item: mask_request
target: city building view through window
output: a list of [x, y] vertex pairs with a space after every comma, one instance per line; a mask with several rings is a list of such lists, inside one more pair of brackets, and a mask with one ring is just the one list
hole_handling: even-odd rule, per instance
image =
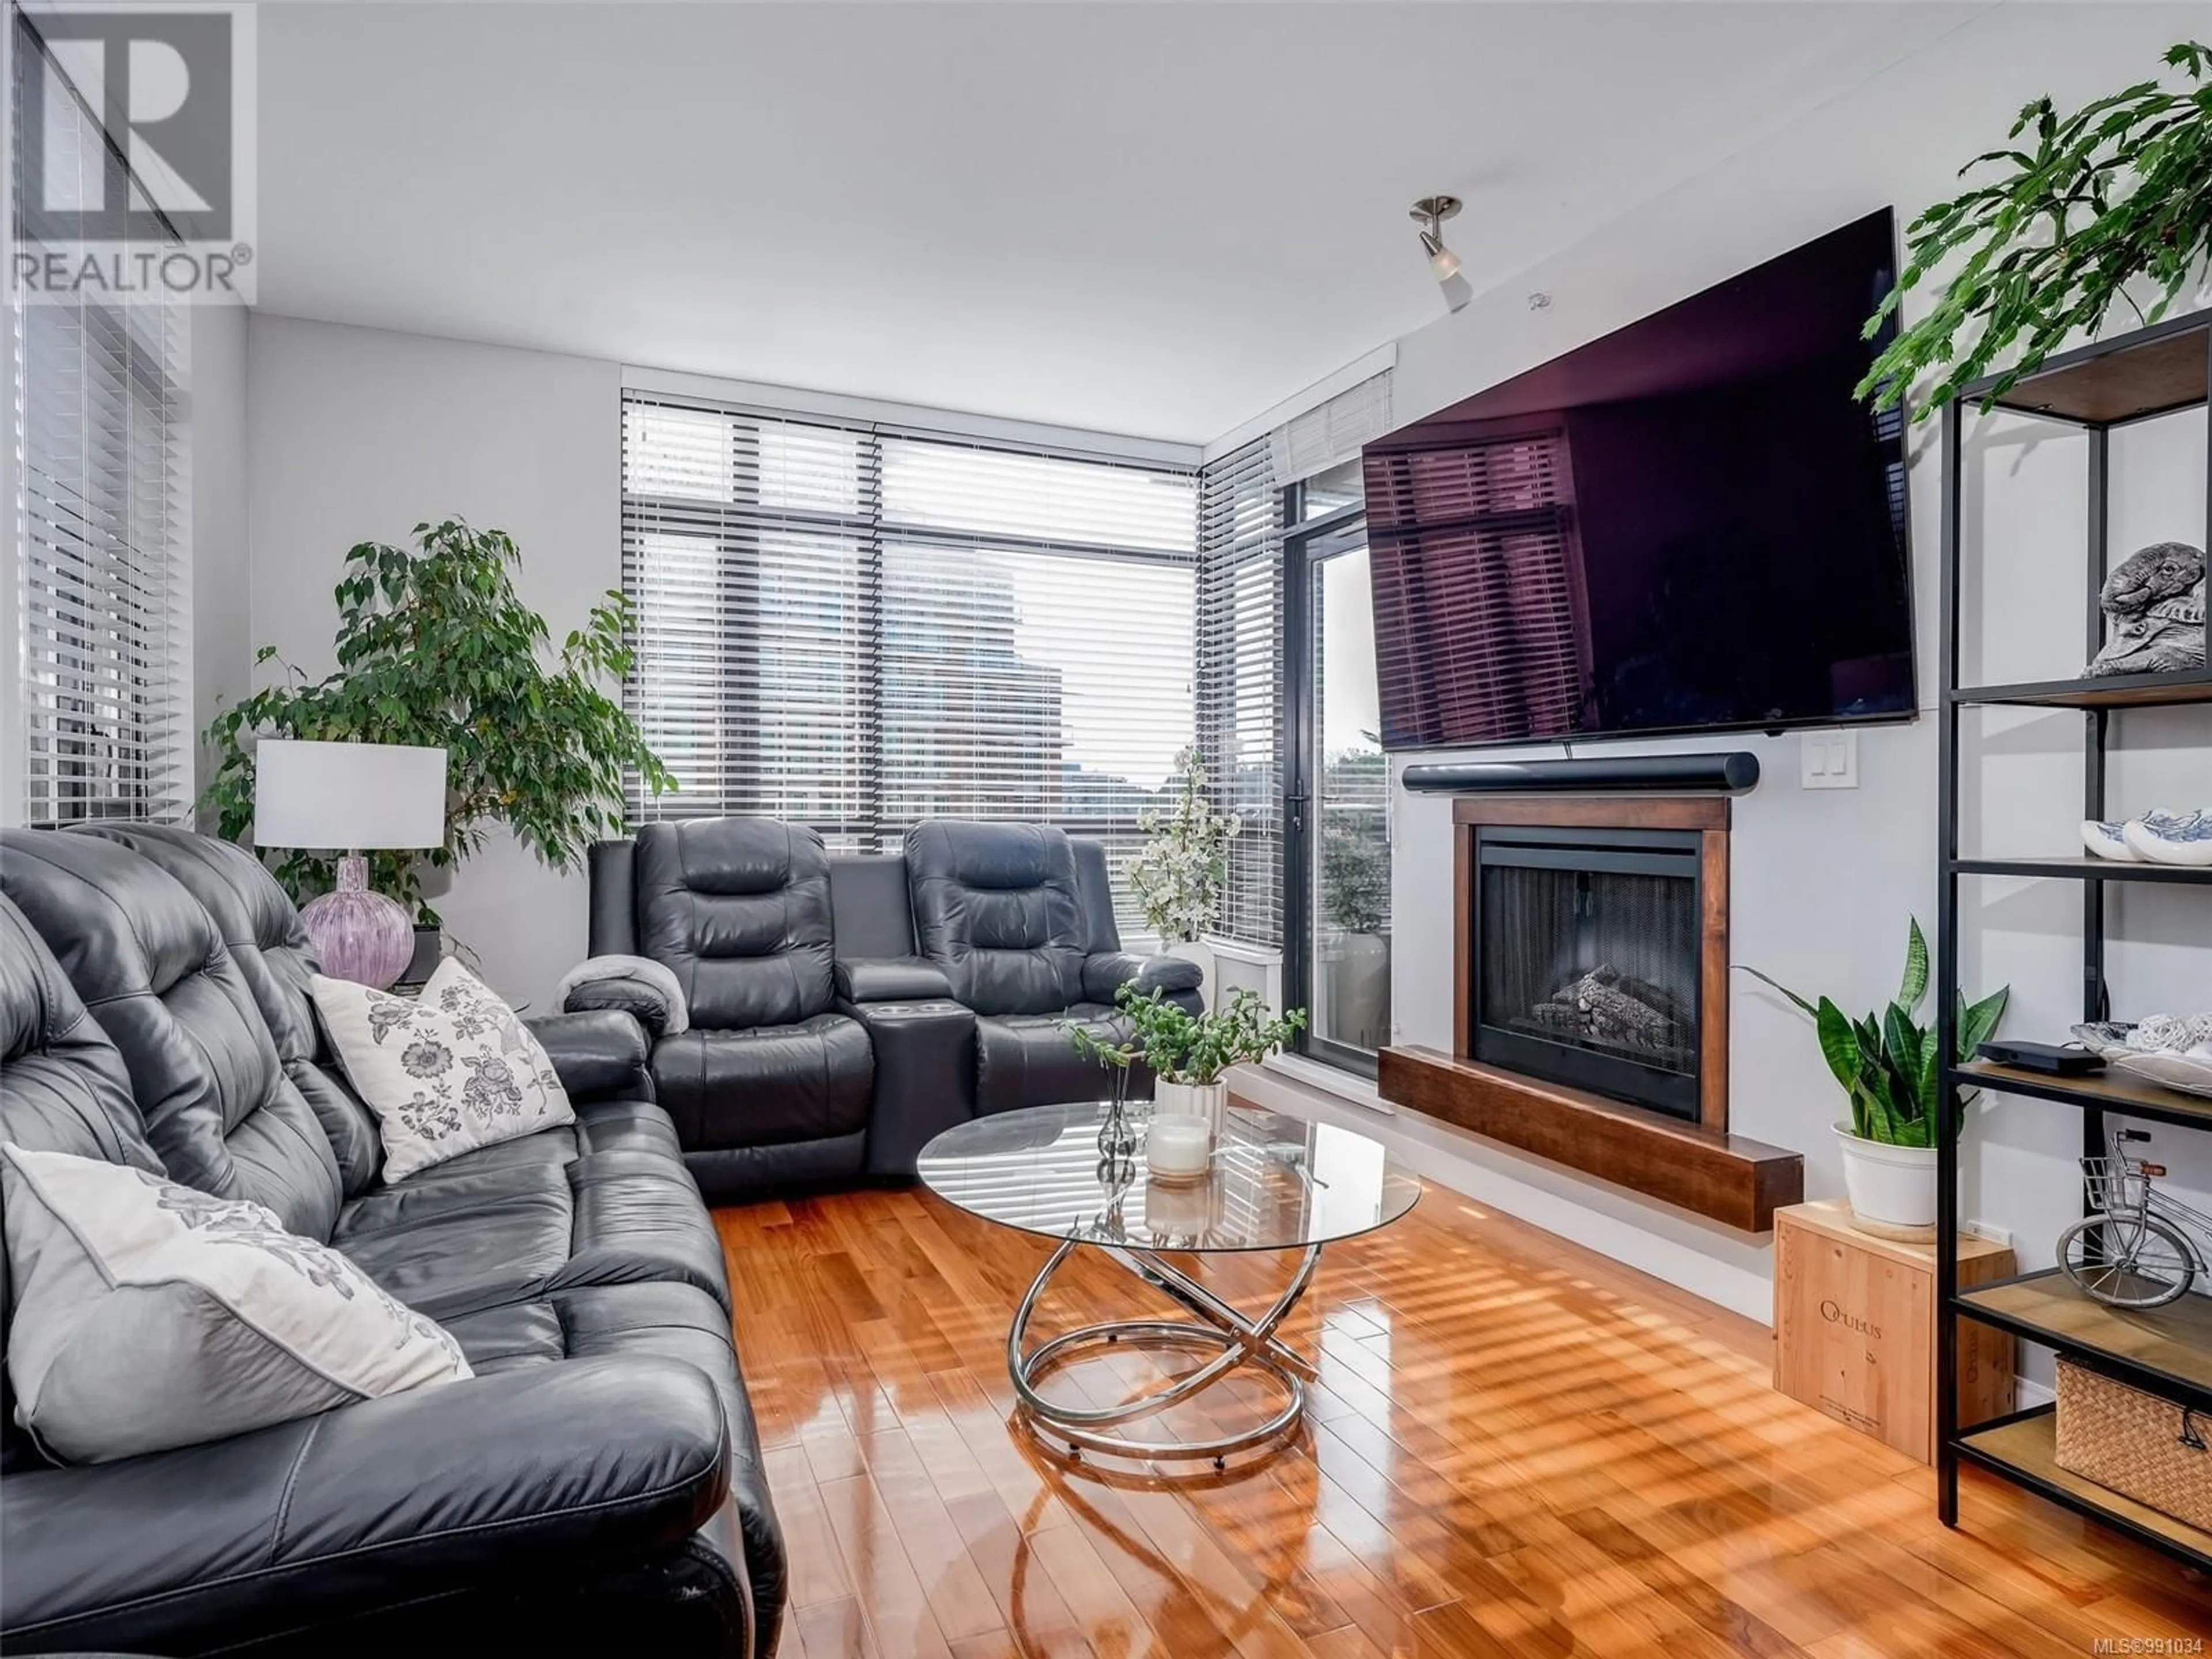
[[[911, 823], [939, 816], [1046, 822], [1105, 841], [1116, 875], [1140, 842], [1139, 815], [1166, 799], [1177, 752], [1193, 739], [1198, 483], [1192, 474], [637, 398], [624, 410], [624, 586], [638, 606], [638, 660], [629, 694], [647, 737], [678, 780], [675, 793], [631, 804], [638, 817], [762, 814], [810, 823], [839, 850], [888, 850]], [[1124, 931], [1141, 936], [1142, 921], [1120, 892]]]

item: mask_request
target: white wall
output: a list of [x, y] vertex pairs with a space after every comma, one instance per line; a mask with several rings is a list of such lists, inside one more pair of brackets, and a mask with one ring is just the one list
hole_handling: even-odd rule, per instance
[[[192, 629], [193, 720], [195, 732], [204, 731], [222, 708], [251, 690], [250, 584], [251, 577], [246, 439], [246, 380], [248, 313], [242, 307], [202, 305], [191, 313], [191, 527], [193, 591]], [[212, 765], [204, 750], [198, 757], [196, 787], [205, 788]]]
[[[1999, 8], [1508, 285], [1401, 341], [1393, 399], [1401, 422], [1432, 411], [1887, 203], [1906, 218], [1951, 191], [1957, 165], [1999, 140], [2018, 106], [2043, 90], [2073, 104], [2142, 76], [2181, 28], [2179, 8]], [[1877, 1006], [1895, 988], [1908, 914], [1935, 923], [1937, 728], [1926, 719], [1859, 732], [1861, 787], [1854, 792], [1802, 792], [1796, 737], [1608, 743], [1607, 753], [1744, 746], [1759, 754], [1765, 781], [1735, 808], [1734, 957], [1854, 1008]], [[1992, 640], [1988, 678], [2061, 677], [2081, 665], [2081, 501], [2078, 453], [2054, 434], [2024, 450], [2017, 433], [1996, 422], [1975, 441], [1967, 510], [1992, 558], [1990, 578], [1968, 583]], [[1493, 1170], [1486, 1198], [1763, 1319], [1769, 1251], [1659, 1206], [1521, 1160], [1462, 1134], [1455, 1149]], [[1802, 1016], [1746, 980], [1731, 1004], [1731, 1116], [1736, 1132], [1804, 1152], [1810, 1195], [1839, 1192], [1839, 1164], [1828, 1128], [1841, 1104]], [[1969, 984], [2009, 976], [2017, 997], [2008, 1033], [2057, 1039], [2078, 1012], [2080, 892], [2075, 884], [1978, 882], [1965, 890], [1961, 931]], [[1395, 1020], [1400, 1042], [1451, 1046], [1449, 801], [1399, 791], [1395, 796]], [[2025, 1264], [2040, 1264], [2079, 1197], [2071, 1164], [2080, 1126], [2070, 1109], [2010, 1100], [1990, 1108], [1974, 1130], [1967, 1212], [2013, 1231]], [[1987, 849], [2070, 853], [2080, 811], [2079, 716], [1996, 714], [1977, 737], [1993, 757], [1966, 822]], [[2202, 944], [2212, 936], [2212, 895], [2146, 889], [2118, 895], [2115, 931], [2146, 942], [2115, 951], [2116, 997], [2123, 1014], [2212, 1006]], [[2114, 556], [2150, 539], [2205, 538], [2203, 414], [2143, 428], [2115, 447]], [[2113, 769], [2115, 807], [2212, 803], [2212, 762], [2181, 745], [2212, 742], [2212, 710], [2144, 711], [2123, 717], [2127, 741], [2144, 745]], [[1932, 423], [1918, 428], [1911, 480], [1922, 704], [1935, 706], [1939, 480]], [[2208, 1149], [2165, 1130], [2157, 1148], [2199, 1188], [2212, 1180]], [[1498, 751], [1501, 757], [1558, 754], [1552, 746]], [[1531, 311], [1528, 294], [1550, 294], [1549, 309]]]
[[[619, 583], [619, 368], [611, 363], [258, 315], [251, 324], [248, 357], [252, 645], [270, 644], [310, 677], [331, 670], [336, 613], [331, 595], [345, 550], [363, 539], [404, 543], [414, 524], [456, 515], [513, 534], [520, 549], [520, 594], [546, 617], [556, 640], [580, 623], [597, 597]], [[488, 981], [505, 996], [547, 1010], [560, 973], [585, 953], [586, 884], [581, 872], [557, 878], [501, 833], [433, 899], [453, 935], [477, 954]]]

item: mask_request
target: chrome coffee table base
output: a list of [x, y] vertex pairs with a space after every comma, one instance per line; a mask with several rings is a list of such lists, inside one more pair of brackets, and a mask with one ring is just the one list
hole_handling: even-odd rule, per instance
[[[1096, 1323], [1066, 1333], [1025, 1351], [1029, 1323], [1051, 1279], [1082, 1242], [1071, 1237], [1059, 1244], [1033, 1281], [1015, 1314], [1007, 1336], [1007, 1365], [1024, 1420], [1046, 1443], [1063, 1443], [1073, 1455], [1086, 1451], [1143, 1460], [1211, 1461], [1219, 1467], [1233, 1454], [1267, 1444], [1294, 1431], [1303, 1419], [1307, 1398], [1300, 1373], [1311, 1373], [1310, 1363], [1273, 1335], [1305, 1293], [1321, 1255], [1319, 1243], [1305, 1247], [1288, 1286], [1262, 1316], [1249, 1318], [1150, 1250], [1103, 1243], [1091, 1246], [1195, 1316], [1192, 1320], [1129, 1320]], [[1123, 1341], [1139, 1348], [1164, 1347], [1211, 1352], [1213, 1358], [1158, 1391], [1115, 1406], [1091, 1409], [1046, 1399], [1037, 1387], [1043, 1376], [1084, 1353]], [[1117, 1431], [1195, 1397], [1245, 1365], [1269, 1374], [1286, 1395], [1280, 1410], [1249, 1428], [1211, 1440], [1139, 1440], [1126, 1437]]]
[[[933, 1138], [917, 1158], [917, 1173], [935, 1198], [976, 1218], [1050, 1241], [1050, 1255], [1022, 1297], [1006, 1334], [1006, 1362], [1024, 1431], [1063, 1456], [1096, 1453], [1160, 1468], [1277, 1446], [1302, 1425], [1314, 1367], [1276, 1336], [1309, 1289], [1324, 1245], [1363, 1237], [1401, 1218], [1419, 1200], [1422, 1183], [1377, 1141], [1353, 1132], [1232, 1103], [1223, 1113], [1204, 1184], [1182, 1189], [1135, 1178], [1141, 1164], [1100, 1144], [1116, 1116], [1113, 1103], [1074, 1102], [994, 1112], [952, 1125]], [[1080, 1244], [1097, 1250], [1172, 1304], [1159, 1316], [1097, 1322], [1060, 1335], [1031, 1337], [1031, 1323], [1047, 1291]], [[1073, 1377], [1054, 1375], [1117, 1346], [1175, 1352], [1188, 1371], [1161, 1381], [1149, 1394], [1097, 1407], [1085, 1403]], [[1295, 1257], [1287, 1286], [1257, 1316], [1244, 1313], [1173, 1262], [1251, 1253]], [[1199, 1398], [1233, 1375], [1261, 1387], [1218, 1389], [1196, 1424], [1158, 1416]]]

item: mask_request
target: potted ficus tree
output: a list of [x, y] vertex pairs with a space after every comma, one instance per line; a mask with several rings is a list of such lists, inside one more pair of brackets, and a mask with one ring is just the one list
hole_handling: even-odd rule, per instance
[[1127, 866], [1127, 880], [1149, 927], [1160, 938], [1164, 951], [1197, 962], [1204, 971], [1202, 995], [1211, 997], [1214, 977], [1212, 953], [1204, 939], [1215, 918], [1227, 878], [1228, 845], [1242, 832], [1240, 817], [1215, 811], [1208, 793], [1209, 779], [1198, 746], [1189, 744], [1175, 757], [1179, 782], [1172, 809], [1146, 808], [1139, 817], [1139, 828], [1149, 838]]
[[1218, 1131], [1227, 1097], [1226, 1072], [1237, 1064], [1259, 1061], [1283, 1047], [1307, 1022], [1303, 1009], [1271, 1017], [1263, 999], [1248, 988], [1228, 992], [1210, 1012], [1194, 1016], [1157, 991], [1142, 994], [1127, 982], [1117, 988], [1115, 1002], [1130, 1024], [1133, 1045], [1155, 1074], [1153, 1099], [1157, 1114], [1205, 1117]]
[[[255, 744], [261, 736], [440, 746], [448, 752], [445, 843], [424, 854], [386, 852], [371, 854], [370, 885], [416, 910], [418, 929], [436, 929], [441, 920], [424, 897], [424, 870], [448, 870], [483, 847], [494, 824], [502, 824], [556, 872], [574, 867], [594, 840], [623, 832], [624, 772], [635, 768], [647, 790], [657, 794], [675, 784], [617, 697], [631, 664], [629, 601], [611, 590], [556, 649], [544, 619], [522, 602], [513, 584], [520, 552], [508, 535], [455, 520], [416, 526], [413, 549], [367, 542], [349, 550], [337, 588], [336, 672], [314, 680], [285, 663], [286, 681], [244, 698], [219, 714], [204, 733], [216, 768], [202, 800], [223, 837], [244, 841], [252, 827]], [[335, 859], [326, 852], [289, 851], [272, 868], [297, 902], [332, 885]], [[261, 647], [256, 664], [276, 659], [276, 647]]]
[[[1882, 1014], [1852, 1021], [1826, 995], [1812, 1002], [1756, 969], [1743, 969], [1784, 995], [1814, 1020], [1822, 1055], [1849, 1100], [1850, 1116], [1833, 1126], [1843, 1153], [1846, 1190], [1855, 1218], [1871, 1231], [1917, 1233], [1933, 1226], [1936, 1212], [1936, 1130], [1942, 1071], [1936, 1033], [1918, 1024], [1915, 1015], [1927, 992], [1930, 970], [1927, 945], [1916, 918], [1910, 923], [1906, 963], [1899, 993]], [[2007, 987], [1973, 1004], [1958, 999], [1954, 1062], [1967, 1060], [1995, 1030], [2009, 998]], [[1953, 1091], [1951, 1122], [1960, 1125], [1970, 1096]]]

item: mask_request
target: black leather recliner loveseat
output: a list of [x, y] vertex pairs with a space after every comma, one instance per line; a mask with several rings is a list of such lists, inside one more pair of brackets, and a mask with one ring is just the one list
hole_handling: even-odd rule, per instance
[[[477, 1376], [201, 1445], [93, 1466], [54, 1467], [0, 1406], [0, 1648], [11, 1655], [101, 1649], [160, 1654], [712, 1654], [763, 1659], [774, 1648], [784, 1595], [784, 1555], [732, 1338], [729, 1290], [716, 1235], [650, 1082], [643, 1031], [620, 1012], [566, 1014], [533, 1022], [575, 1104], [577, 1124], [475, 1151], [387, 1187], [374, 1125], [320, 1048], [307, 984], [312, 963], [296, 914], [270, 877], [242, 850], [172, 829], [103, 826], [0, 834], [0, 1139], [137, 1166], [214, 1194], [266, 1203], [293, 1230], [326, 1241], [459, 1340]], [[0, 1271], [0, 1341], [13, 1307]]]
[[654, 1041], [650, 1061], [659, 1098], [672, 1116], [689, 1164], [711, 1200], [737, 1200], [799, 1184], [913, 1176], [917, 1152], [939, 1131], [979, 1114], [1099, 1096], [1099, 1071], [1071, 1048], [1068, 1024], [1121, 1030], [1113, 997], [1125, 981], [1162, 991], [1196, 1012], [1200, 969], [1176, 956], [1139, 957], [1121, 950], [1103, 847], [1050, 827], [957, 820], [928, 820], [909, 831], [897, 855], [830, 855], [813, 830], [769, 818], [727, 817], [647, 823], [633, 840], [601, 842], [591, 853], [590, 952], [650, 957], [673, 972], [688, 1000], [690, 1030]]

